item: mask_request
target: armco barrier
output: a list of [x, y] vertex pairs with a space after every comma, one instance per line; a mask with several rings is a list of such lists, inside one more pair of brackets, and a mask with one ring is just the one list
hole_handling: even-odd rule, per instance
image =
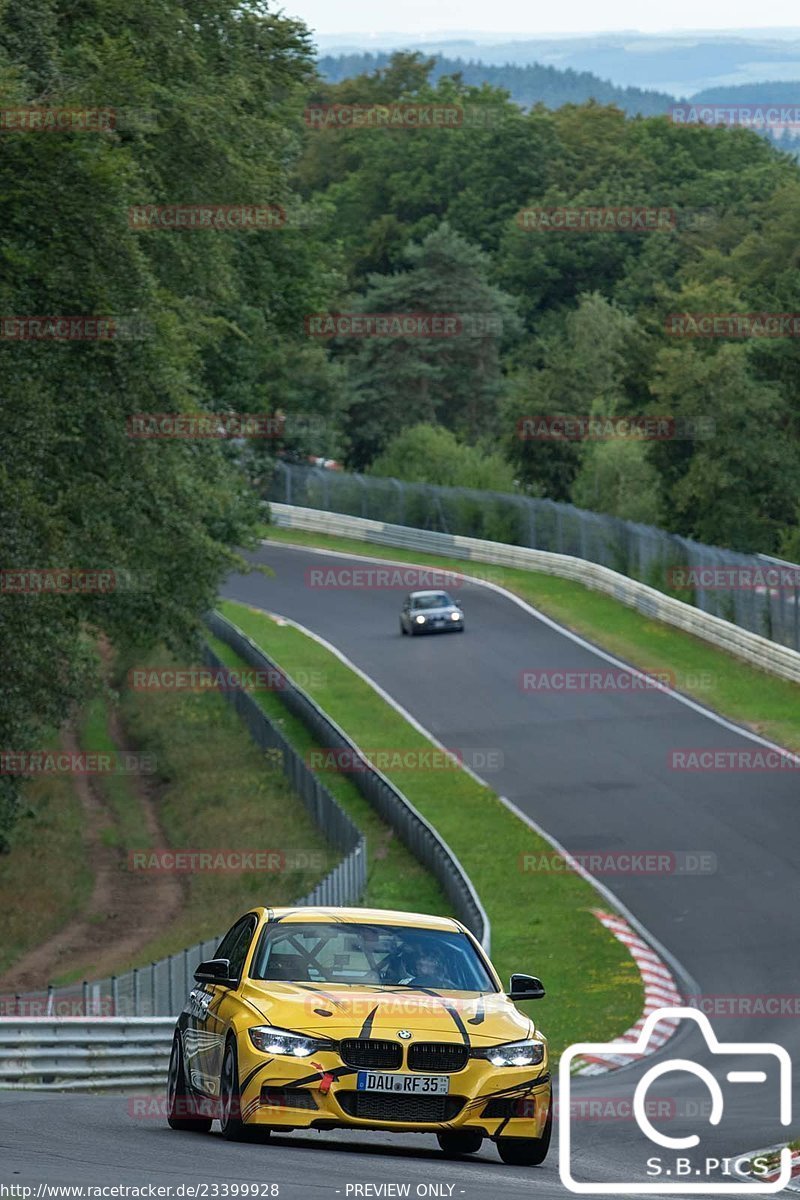
[[131, 1089], [145, 1086], [163, 1088], [167, 1074], [174, 1023], [174, 1018], [11, 1018], [0, 1018], [0, 1089], [37, 1090]]
[[441, 533], [319, 510], [270, 502], [273, 524], [286, 528], [324, 533], [458, 559], [537, 571], [575, 581], [602, 592], [654, 619], [662, 621], [694, 635], [770, 673], [800, 683], [800, 653], [713, 615], [608, 568], [581, 558], [479, 539]]
[[[386, 777], [366, 760], [356, 745], [301, 687], [287, 676], [286, 684], [276, 692], [288, 709], [303, 721], [322, 748], [346, 752], [364, 760], [365, 768], [354, 772], [350, 778], [381, 817], [391, 826], [417, 859], [427, 867], [437, 880], [451, 903], [454, 915], [466, 925], [488, 951], [490, 944], [490, 922], [474, 887], [460, 862], [435, 829]], [[255, 669], [281, 672], [279, 665], [242, 631], [218, 612], [213, 612], [207, 622], [210, 630]]]

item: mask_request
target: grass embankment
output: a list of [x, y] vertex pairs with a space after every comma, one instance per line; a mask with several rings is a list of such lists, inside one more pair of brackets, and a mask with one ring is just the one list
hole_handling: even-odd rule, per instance
[[[449, 911], [448, 902], [435, 880], [398, 839], [391, 828], [381, 820], [350, 778], [340, 773], [325, 772], [324, 783], [365, 836], [367, 844], [367, 886], [360, 903], [366, 906], [405, 910], [421, 910], [444, 915]], [[305, 758], [320, 748], [303, 722], [289, 713], [277, 694], [273, 692], [255, 692], [254, 697], [268, 716]], [[230, 667], [241, 667], [242, 661], [228, 646], [214, 637], [209, 637], [209, 642], [221, 660]], [[322, 676], [323, 672], [316, 661], [312, 664], [297, 658], [294, 662], [295, 676], [301, 683], [308, 684], [308, 676]]]
[[[90, 902], [97, 874], [108, 864], [93, 861], [85, 811], [72, 776], [53, 774], [26, 783], [21, 815], [12, 832], [10, 853], [0, 858], [0, 909], [4, 914], [4, 936], [0, 944], [0, 973], [77, 921], [96, 923], [95, 946], [105, 954], [103, 973], [92, 968], [93, 947], [80, 942], [66, 963], [47, 963], [47, 981], [60, 984], [145, 963], [219, 933], [251, 904], [286, 904], [309, 892], [339, 859], [288, 784], [281, 769], [264, 756], [227, 700], [218, 693], [130, 691], [122, 680], [119, 698], [125, 744], [117, 746], [110, 725], [116, 697], [107, 690], [91, 702], [77, 723], [81, 748], [105, 752], [135, 748], [154, 757], [157, 772], [153, 775], [105, 774], [91, 776], [91, 785], [103, 804], [102, 846], [113, 852], [109, 911], [93, 912]], [[102, 931], [103, 921], [115, 922], [114, 909], [131, 907], [129, 852], [153, 847], [160, 849], [271, 850], [298, 855], [299, 867], [268, 872], [200, 872], [179, 875], [180, 901], [175, 917], [159, 923], [157, 913], [148, 926], [144, 912], [138, 925], [145, 937], [134, 957], [122, 950], [109, 962], [115, 939]], [[162, 667], [176, 664], [163, 652], [155, 652], [144, 665]], [[48, 746], [57, 750], [59, 741], [54, 734]], [[159, 834], [152, 836], [153, 811]]]
[[[556, 1052], [578, 1039], [600, 1040], [621, 1033], [642, 1011], [642, 990], [639, 974], [627, 951], [603, 928], [589, 910], [598, 903], [598, 895], [586, 881], [572, 873], [526, 874], [521, 870], [521, 855], [549, 853], [551, 847], [502, 804], [495, 794], [462, 771], [449, 768], [433, 772], [429, 769], [385, 771], [444, 837], [471, 877], [492, 922], [492, 958], [505, 979], [515, 969], [541, 975], [549, 996], [528, 1009], [549, 1036]], [[362, 748], [428, 751], [432, 745], [374, 692], [372, 688], [321, 645], [289, 625], [279, 624], [261, 611], [227, 601], [220, 606], [225, 614], [274, 657], [289, 675], [304, 677], [306, 689]], [[425, 909], [423, 895], [415, 894], [410, 908]], [[325, 777], [334, 783], [342, 777], [326, 772]], [[237, 661], [229, 650], [225, 660]]]
[[[280, 770], [256, 744], [229, 702], [218, 692], [135, 691], [125, 688], [121, 693], [121, 716], [132, 745], [155, 756], [157, 767], [157, 812], [166, 847], [193, 850], [278, 850], [300, 865], [267, 873], [255, 871], [199, 871], [181, 876], [184, 894], [180, 915], [167, 927], [158, 931], [145, 948], [140, 961], [151, 961], [224, 931], [238, 915], [254, 904], [286, 904], [309, 892], [337, 862], [340, 855], [330, 847]], [[175, 664], [162, 651], [135, 665], [159, 668]]]
[[[143, 820], [140, 800], [130, 774], [114, 773], [99, 774], [93, 778], [93, 783], [100, 792], [107, 806], [112, 822], [102, 833], [104, 843], [125, 852], [142, 849], [148, 846], [149, 841]], [[91, 701], [82, 715], [79, 734], [82, 749], [95, 752], [106, 752], [113, 757], [119, 749], [127, 749], [116, 745], [109, 728], [109, 697], [102, 694]]]
[[644, 671], [671, 672], [677, 689], [723, 715], [792, 750], [800, 751], [800, 686], [764, 673], [688, 634], [648, 618], [604, 594], [577, 583], [536, 572], [477, 563], [337, 537], [269, 526], [263, 531], [269, 540], [331, 549], [355, 555], [371, 555], [479, 576], [505, 587], [561, 624]]
[[[87, 864], [83, 837], [84, 812], [69, 775], [36, 778], [24, 786], [19, 817], [11, 831], [9, 853], [0, 856], [0, 911], [3, 915], [3, 936], [0, 940], [0, 974], [31, 949], [50, 936], [87, 902], [92, 886], [92, 874]], [[43, 743], [43, 748], [54, 751], [60, 748], [57, 737], [53, 735]]]

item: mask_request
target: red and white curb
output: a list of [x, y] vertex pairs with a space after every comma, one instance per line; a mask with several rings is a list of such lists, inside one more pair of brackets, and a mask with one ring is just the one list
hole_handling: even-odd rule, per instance
[[[660, 1008], [680, 1006], [683, 1000], [672, 974], [664, 962], [629, 924], [621, 916], [594, 908], [593, 913], [604, 926], [626, 946], [639, 968], [645, 990], [645, 1002], [643, 1011], [635, 1024], [614, 1040], [616, 1044], [625, 1041], [636, 1042], [649, 1015]], [[585, 1055], [574, 1060], [573, 1071], [581, 1075], [599, 1075], [639, 1060], [643, 1056], [641, 1052], [634, 1054]], [[671, 1016], [656, 1023], [644, 1055], [649, 1055], [662, 1048], [675, 1031], [680, 1022]]]
[[[790, 1182], [786, 1184], [784, 1190], [800, 1194], [800, 1150], [794, 1150], [791, 1156], [791, 1177]], [[749, 1159], [751, 1163], [759, 1158], [774, 1159], [777, 1165], [779, 1155], [784, 1147], [780, 1144], [760, 1151], [755, 1151], [744, 1156]], [[780, 1169], [775, 1169], [765, 1173], [760, 1173], [751, 1172], [752, 1177], [762, 1184], [775, 1182], [780, 1176]]]
[[[800, 1194], [800, 1151], [794, 1151], [792, 1155], [791, 1164], [791, 1181], [785, 1185], [785, 1190]], [[759, 1181], [767, 1182], [773, 1181], [779, 1177], [779, 1173], [777, 1172], [773, 1175], [759, 1176]]]

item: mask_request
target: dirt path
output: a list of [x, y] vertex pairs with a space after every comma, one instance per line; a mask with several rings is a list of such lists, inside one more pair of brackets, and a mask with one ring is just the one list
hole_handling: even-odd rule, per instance
[[[81, 978], [98, 979], [126, 965], [179, 914], [183, 898], [181, 885], [176, 875], [135, 873], [129, 870], [126, 853], [105, 840], [115, 827], [113, 814], [98, 783], [90, 776], [74, 775], [74, 785], [85, 813], [84, 839], [87, 864], [94, 879], [92, 894], [83, 910], [52, 936], [22, 957], [0, 979], [0, 992], [20, 992], [44, 988], [53, 978], [79, 971]], [[160, 827], [155, 801], [147, 777], [133, 774], [127, 777], [140, 807], [142, 818], [151, 846], [159, 847], [167, 844]], [[128, 748], [116, 711], [112, 710], [110, 733], [118, 748]], [[64, 749], [79, 750], [73, 730], [63, 734]]]

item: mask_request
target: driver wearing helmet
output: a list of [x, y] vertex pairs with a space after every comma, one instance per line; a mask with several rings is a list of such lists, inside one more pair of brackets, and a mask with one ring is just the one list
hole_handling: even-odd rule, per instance
[[448, 986], [449, 982], [441, 954], [436, 948], [426, 942], [413, 941], [403, 947], [401, 957], [401, 974], [397, 981], [399, 984], [423, 987], [437, 987]]

